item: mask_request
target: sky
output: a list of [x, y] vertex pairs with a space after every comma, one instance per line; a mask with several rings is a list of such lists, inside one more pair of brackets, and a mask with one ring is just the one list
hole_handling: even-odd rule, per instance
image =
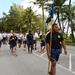
[[[23, 5], [25, 9], [26, 8], [28, 8], [26, 7], [32, 6], [33, 10], [36, 11], [37, 9], [37, 13], [40, 14], [42, 13], [40, 7], [39, 9], [37, 5], [35, 6], [31, 3], [28, 2], [32, 1], [36, 1], [34, 0], [0, 0], [0, 17], [2, 17], [2, 13], [4, 12], [8, 14], [10, 7], [10, 5], [11, 7], [13, 3], [20, 4], [18, 5]], [[72, 4], [75, 4], [75, 0], [72, 0]], [[65, 3], [68, 4], [69, 2], [69, 0]], [[45, 14], [48, 14], [48, 12], [45, 12]]]

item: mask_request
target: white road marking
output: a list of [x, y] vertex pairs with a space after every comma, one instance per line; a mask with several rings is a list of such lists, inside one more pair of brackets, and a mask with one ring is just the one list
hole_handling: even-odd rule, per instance
[[39, 56], [41, 57], [47, 53], [45, 51], [44, 53]]
[[41, 50], [37, 50], [32, 53], [35, 53]]
[[70, 55], [71, 54], [71, 56], [75, 56], [75, 54], [68, 53]]
[[[56, 65], [60, 67], [61, 67], [61, 68], [66, 70], [74, 74], [75, 74], [75, 72], [70, 70], [71, 69], [68, 69], [58, 64]], [[38, 55], [39, 54], [34, 53], [35, 55], [47, 61], [49, 60], [43, 57]], [[71, 57], [70, 58], [71, 60]], [[71, 65], [71, 62], [70, 63]], [[71, 66], [71, 68], [72, 68], [72, 67]]]
[[72, 68], [72, 63], [71, 58], [71, 54], [69, 54], [69, 69], [71, 72]]
[[49, 60], [45, 58], [38, 55], [39, 54], [34, 53], [34, 55], [35, 55], [47, 61]]

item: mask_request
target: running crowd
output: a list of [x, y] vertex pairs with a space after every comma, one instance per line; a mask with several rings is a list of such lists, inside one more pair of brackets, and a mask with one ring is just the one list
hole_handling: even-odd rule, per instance
[[[40, 40], [41, 38], [40, 43], [40, 47], [42, 48], [40, 48], [42, 53], [43, 53], [45, 49], [45, 45], [46, 46], [46, 50], [48, 59], [49, 60], [48, 71], [48, 75], [56, 75], [56, 64], [59, 59], [59, 57], [62, 52], [62, 46], [64, 50], [64, 53], [66, 56], [67, 52], [67, 51], [65, 43], [63, 38], [60, 32], [59, 28], [57, 24], [53, 24], [52, 27], [52, 35], [51, 37], [51, 32], [49, 32], [46, 36], [43, 31], [41, 35], [40, 36]], [[2, 44], [1, 44], [3, 41], [3, 44], [7, 44], [7, 41], [9, 43], [12, 54], [15, 54], [13, 55], [17, 56], [17, 44], [20, 49], [21, 45], [22, 43], [24, 47], [23, 46], [24, 50], [23, 48], [24, 52], [26, 49], [26, 44], [28, 48], [28, 54], [32, 54], [33, 50], [33, 49], [37, 49], [36, 46], [38, 34], [37, 36], [35, 32], [33, 34], [31, 30], [29, 30], [29, 32], [24, 34], [24, 35], [21, 33], [16, 33], [12, 31], [11, 32], [10, 34], [3, 33], [2, 35], [0, 32], [0, 48]], [[50, 46], [51, 44], [51, 48], [50, 50]], [[52, 42], [50, 42], [51, 39]]]
[[[36, 45], [37, 41], [38, 35], [35, 31], [33, 34], [31, 30], [30, 29], [28, 33], [22, 34], [21, 32], [17, 33], [15, 33], [15, 32], [11, 30], [11, 31], [12, 32], [8, 33], [3, 32], [5, 33], [0, 33], [0, 49], [2, 45], [3, 44], [7, 44], [5, 45], [9, 44], [10, 46], [11, 51], [13, 55], [17, 56], [17, 45], [20, 49], [22, 44], [23, 44], [23, 50], [26, 51], [26, 45], [28, 48], [28, 54], [32, 54], [33, 49], [37, 50], [35, 49], [38, 49], [36, 47], [37, 43]], [[41, 43], [40, 47], [41, 45], [41, 53], [43, 53], [45, 49], [45, 36], [43, 32], [41, 36], [40, 35], [41, 40], [40, 44]]]

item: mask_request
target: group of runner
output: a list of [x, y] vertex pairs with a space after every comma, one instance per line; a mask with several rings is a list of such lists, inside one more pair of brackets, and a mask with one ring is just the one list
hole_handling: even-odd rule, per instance
[[[7, 33], [3, 32], [5, 33], [0, 33], [0, 48], [2, 45], [2, 43], [7, 45], [8, 43], [10, 46], [10, 47], [12, 54], [15, 54], [13, 55], [17, 56], [17, 46], [20, 48], [23, 43], [23, 49], [25, 52], [26, 48], [26, 44], [28, 48], [28, 53], [32, 54], [33, 49], [37, 50], [35, 49], [38, 49], [36, 47], [37, 43], [36, 45], [37, 41], [38, 34], [35, 32], [33, 34], [31, 30], [28, 31], [30, 32], [22, 34], [21, 32], [17, 33], [16, 33], [12, 31], [9, 33]], [[40, 36], [41, 42], [40, 40], [41, 52], [43, 53], [45, 49], [45, 36], [42, 32], [42, 35]]]
[[[45, 45], [46, 47], [47, 54], [49, 61], [51, 61], [50, 65], [48, 66], [52, 65], [50, 66], [52, 67], [48, 68], [48, 75], [56, 75], [56, 63], [59, 59], [59, 57], [62, 52], [62, 46], [64, 49], [64, 53], [67, 54], [66, 46], [63, 38], [61, 34], [60, 32], [59, 34], [59, 29], [57, 24], [53, 24], [52, 27], [52, 35], [51, 37], [51, 32], [49, 32], [46, 36], [43, 31], [41, 35], [40, 36], [40, 40], [41, 38], [40, 43], [40, 45], [41, 49], [40, 47], [42, 54], [45, 50]], [[32, 54], [33, 53], [33, 49], [37, 49], [36, 46], [38, 34], [37, 36], [36, 33], [32, 33], [32, 32], [30, 29], [29, 32], [24, 34], [24, 35], [21, 33], [16, 33], [12, 31], [10, 34], [3, 33], [2, 35], [0, 32], [0, 48], [1, 46], [2, 41], [4, 43], [2, 44], [7, 44], [7, 42], [9, 42], [10, 48], [12, 52], [12, 55], [13, 53], [16, 57], [17, 55], [17, 43], [19, 48], [20, 48], [22, 43], [23, 43], [24, 47], [23, 48], [24, 52], [26, 49], [26, 44], [28, 48], [28, 54]], [[51, 45], [51, 50], [50, 47], [50, 43]], [[49, 41], [52, 40], [52, 42]]]

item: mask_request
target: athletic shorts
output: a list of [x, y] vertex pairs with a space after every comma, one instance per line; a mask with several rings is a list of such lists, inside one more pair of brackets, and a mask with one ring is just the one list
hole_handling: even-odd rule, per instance
[[24, 42], [23, 40], [23, 44], [26, 44], [27, 43], [26, 39]]
[[45, 41], [41, 41], [41, 47], [44, 46], [45, 46]]
[[6, 37], [3, 37], [3, 40], [6, 40]]
[[58, 61], [59, 60], [60, 52], [61, 49], [51, 49], [51, 56], [50, 60], [53, 61]]
[[36, 40], [33, 40], [34, 44], [36, 44]]
[[34, 44], [33, 40], [29, 40], [27, 43], [27, 45], [33, 45]]
[[18, 40], [18, 43], [22, 43], [22, 40]]
[[2, 43], [0, 40], [0, 48]]
[[18, 45], [15, 43], [11, 43], [10, 47], [11, 45], [11, 49], [12, 48]]

